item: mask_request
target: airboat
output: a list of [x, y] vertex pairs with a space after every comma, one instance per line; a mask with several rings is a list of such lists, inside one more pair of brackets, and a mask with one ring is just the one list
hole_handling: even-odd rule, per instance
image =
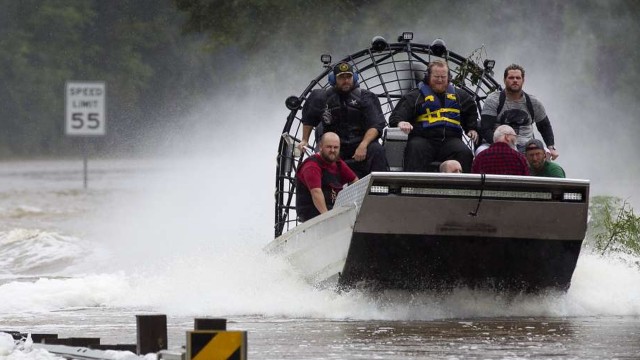
[[[333, 64], [329, 55], [321, 55], [323, 69], [299, 95], [287, 98], [285, 104], [289, 110], [282, 135], [279, 139], [276, 172], [275, 211], [275, 238], [265, 250], [282, 255], [308, 282], [317, 286], [344, 289], [361, 288], [371, 290], [393, 289], [419, 291], [445, 290], [460, 287], [506, 291], [538, 292], [548, 290], [566, 291], [569, 287], [587, 227], [589, 180], [494, 175], [403, 172], [403, 157], [406, 135], [393, 128], [387, 128], [381, 139], [390, 165], [390, 172], [374, 172], [340, 191], [333, 210], [302, 223], [296, 217], [295, 200], [296, 170], [307, 155], [296, 150], [302, 129], [300, 110], [311, 90], [329, 87], [327, 79]], [[350, 62], [358, 73], [360, 86], [378, 94], [386, 119], [402, 95], [416, 87], [429, 63], [438, 57], [449, 64], [454, 84], [474, 97], [479, 111], [488, 94], [501, 90], [500, 84], [492, 77], [495, 61], [482, 58], [482, 51], [474, 51], [471, 56], [463, 57], [448, 49], [440, 38], [429, 44], [414, 43], [412, 33], [404, 32], [394, 44], [377, 35], [369, 47], [338, 60]]]

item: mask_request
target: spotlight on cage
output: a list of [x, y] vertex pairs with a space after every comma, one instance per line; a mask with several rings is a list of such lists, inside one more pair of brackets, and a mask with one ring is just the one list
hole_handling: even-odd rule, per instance
[[444, 40], [440, 39], [441, 38], [437, 38], [431, 43], [430, 47], [432, 54], [436, 56], [441, 57], [446, 53], [447, 49]]
[[388, 44], [384, 37], [380, 36], [375, 36], [372, 40], [371, 46], [373, 51], [379, 52], [385, 50], [388, 46]]

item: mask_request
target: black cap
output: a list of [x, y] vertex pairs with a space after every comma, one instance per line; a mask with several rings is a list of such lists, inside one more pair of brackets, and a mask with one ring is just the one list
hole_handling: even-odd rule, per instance
[[525, 146], [525, 151], [532, 150], [540, 149], [541, 150], [546, 151], [545, 148], [544, 144], [540, 140], [536, 139], [532, 139], [528, 141]]
[[345, 62], [340, 62], [342, 63], [339, 63], [334, 67], [333, 72], [336, 77], [342, 74], [347, 73], [353, 75], [353, 70], [351, 65]]

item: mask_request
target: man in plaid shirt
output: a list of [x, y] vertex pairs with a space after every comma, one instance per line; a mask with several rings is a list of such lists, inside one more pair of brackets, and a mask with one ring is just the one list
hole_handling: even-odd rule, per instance
[[481, 152], [474, 159], [471, 172], [481, 174], [518, 175], [530, 175], [529, 168], [526, 158], [522, 154], [516, 150], [517, 135], [513, 128], [508, 125], [502, 125], [495, 129], [493, 137], [493, 143], [488, 149]]

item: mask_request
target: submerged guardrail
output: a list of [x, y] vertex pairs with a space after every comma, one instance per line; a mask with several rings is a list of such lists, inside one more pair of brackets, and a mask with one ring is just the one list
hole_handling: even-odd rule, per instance
[[177, 350], [168, 350], [167, 323], [167, 315], [136, 315], [137, 344], [101, 344], [100, 338], [94, 337], [80, 337], [60, 338], [58, 334], [50, 333], [44, 334], [30, 333], [8, 330], [0, 330], [13, 336], [14, 340], [33, 341], [33, 348], [39, 348], [67, 359], [96, 360], [112, 360], [114, 357], [110, 350], [121, 351], [129, 351], [138, 355], [144, 355], [150, 353], [157, 353], [158, 359], [173, 360], [247, 359], [247, 331], [226, 331], [226, 319], [218, 318], [194, 318], [194, 330], [186, 332], [186, 345]]

